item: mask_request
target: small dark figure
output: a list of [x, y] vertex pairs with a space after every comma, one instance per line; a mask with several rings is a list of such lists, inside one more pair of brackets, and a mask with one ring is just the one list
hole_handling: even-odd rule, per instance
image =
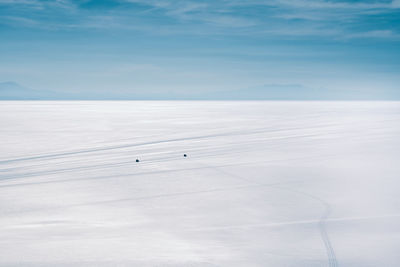
[[187, 157], [187, 154], [183, 154], [184, 157]]
[[136, 159], [136, 162], [139, 162], [139, 159]]

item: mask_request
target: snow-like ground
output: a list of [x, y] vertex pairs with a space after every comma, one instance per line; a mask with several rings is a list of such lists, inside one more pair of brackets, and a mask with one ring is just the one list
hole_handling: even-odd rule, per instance
[[223, 266], [364, 266], [400, 266], [400, 102], [14, 102], [2, 101], [0, 108], [0, 266]]

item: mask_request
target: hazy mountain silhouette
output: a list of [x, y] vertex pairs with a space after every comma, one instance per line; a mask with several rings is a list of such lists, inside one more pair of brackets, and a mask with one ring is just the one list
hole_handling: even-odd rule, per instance
[[[39, 90], [26, 87], [12, 81], [7, 82], [0, 82], [0, 100], [63, 100], [84, 99], [79, 95], [75, 95], [70, 93], [58, 92], [46, 90]], [[87, 100], [91, 98], [86, 98]]]
[[0, 99], [5, 100], [30, 100], [47, 99], [50, 97], [51, 93], [49, 92], [36, 90], [25, 87], [15, 82], [1, 82], [0, 85]]
[[117, 90], [112, 90], [93, 93], [81, 92], [60, 92], [41, 90], [37, 90], [25, 87], [15, 82], [2, 82], [0, 85], [0, 100], [387, 100], [400, 99], [400, 90], [387, 90], [383, 89], [367, 90], [360, 88], [351, 90], [347, 89], [328, 90], [323, 88], [312, 88], [297, 84], [267, 84], [235, 90], [223, 90], [210, 92], [210, 91], [205, 92], [200, 90], [196, 91], [176, 92], [162, 92], [142, 91], [138, 92], [127, 90], [123, 91]]

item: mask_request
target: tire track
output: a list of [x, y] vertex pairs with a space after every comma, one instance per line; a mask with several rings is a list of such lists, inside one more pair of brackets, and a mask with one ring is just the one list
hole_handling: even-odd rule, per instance
[[[267, 128], [263, 128], [255, 129], [251, 131], [237, 131], [227, 132], [212, 134], [188, 137], [174, 138], [151, 141], [144, 142], [110, 146], [90, 148], [79, 150], [40, 155], [17, 158], [12, 159], [0, 160], [0, 165], [9, 163], [41, 159], [47, 159], [60, 158], [60, 157], [98, 152], [121, 149], [135, 147], [158, 144], [173, 142], [189, 141], [194, 140], [200, 140], [209, 138], [220, 137], [234, 136], [249, 135], [265, 133], [276, 133], [288, 131], [299, 130], [302, 128], [293, 127], [291, 128], [277, 129], [275, 130]], [[300, 136], [313, 136], [316, 134], [304, 134]], [[321, 125], [323, 126], [315, 127], [316, 128], [322, 128], [327, 126]]]
[[[317, 201], [324, 207], [324, 211], [322, 215], [318, 221], [318, 226], [321, 238], [325, 248], [328, 258], [328, 267], [337, 267], [338, 263], [335, 252], [332, 245], [327, 232], [326, 227], [326, 222], [329, 217], [331, 211], [331, 207], [327, 202], [322, 199], [308, 193], [296, 190], [280, 187], [279, 184], [270, 184], [269, 186], [282, 190], [297, 193]], [[267, 184], [257, 182], [243, 177], [239, 175], [229, 173], [225, 171], [221, 170], [216, 167], [208, 166], [218, 172], [219, 172], [239, 180], [250, 182], [254, 184], [257, 184], [261, 186], [265, 186]]]
[[328, 266], [331, 267], [335, 267], [339, 266], [338, 263], [335, 252], [332, 245], [328, 234], [326, 228], [326, 222], [329, 217], [331, 211], [331, 207], [330, 206], [327, 202], [320, 198], [308, 193], [302, 191], [294, 190], [277, 186], [275, 187], [277, 188], [296, 193], [307, 197], [317, 201], [324, 207], [324, 211], [318, 222], [318, 226], [320, 234], [320, 236], [324, 245], [328, 258]]

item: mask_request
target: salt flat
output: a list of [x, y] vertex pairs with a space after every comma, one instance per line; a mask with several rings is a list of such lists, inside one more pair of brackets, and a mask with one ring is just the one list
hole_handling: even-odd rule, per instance
[[0, 266], [288, 266], [400, 266], [400, 229], [400, 102], [160, 102], [142, 101], [113, 102], [1, 101], [0, 107]]

